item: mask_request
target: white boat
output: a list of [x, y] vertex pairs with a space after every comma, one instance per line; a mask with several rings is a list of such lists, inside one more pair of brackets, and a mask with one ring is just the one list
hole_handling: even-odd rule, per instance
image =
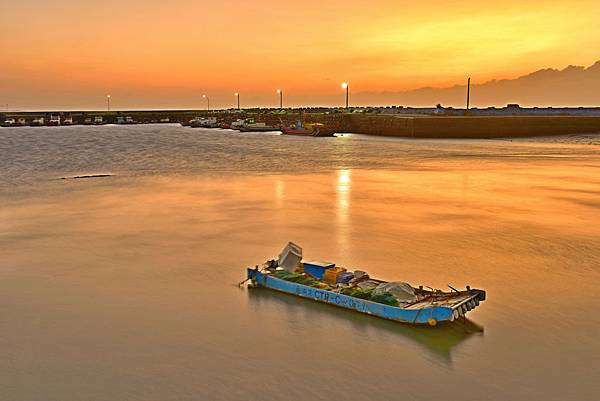
[[63, 122], [62, 120], [62, 125], [73, 125], [73, 120], [72, 116], [67, 116], [69, 117], [64, 117]]
[[49, 120], [47, 125], [56, 126], [60, 125], [60, 116], [58, 115], [51, 115]]
[[26, 126], [27, 124], [27, 122], [25, 118], [19, 118], [17, 121], [17, 125], [20, 126]]
[[17, 123], [16, 122], [14, 118], [7, 118], [2, 125], [2, 126], [7, 127], [13, 126]]
[[213, 117], [209, 118], [203, 118], [197, 117], [189, 121], [190, 127], [195, 128], [217, 128], [218, 126], [217, 119]]
[[230, 124], [230, 128], [236, 130], [240, 130], [241, 127], [244, 126], [244, 125], [246, 121], [245, 119], [238, 119]]
[[99, 125], [104, 123], [103, 117], [101, 116], [95, 116], [93, 122], [94, 124]]
[[255, 122], [250, 122], [252, 123], [247, 123], [238, 129], [243, 132], [261, 132], [278, 131], [279, 129], [272, 126], [268, 126], [266, 123], [262, 122], [257, 123]]
[[39, 118], [34, 118], [31, 123], [31, 126], [43, 126], [45, 122], [45, 119], [42, 117], [37, 117]]

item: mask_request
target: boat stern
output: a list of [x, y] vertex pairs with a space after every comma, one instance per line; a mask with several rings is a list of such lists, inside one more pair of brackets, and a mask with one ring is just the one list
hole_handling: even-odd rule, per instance
[[478, 307], [481, 301], [486, 301], [486, 291], [477, 289], [473, 289], [467, 288], [468, 297], [467, 298], [456, 304], [452, 306], [452, 316], [451, 320], [455, 320], [466, 315], [470, 311]]

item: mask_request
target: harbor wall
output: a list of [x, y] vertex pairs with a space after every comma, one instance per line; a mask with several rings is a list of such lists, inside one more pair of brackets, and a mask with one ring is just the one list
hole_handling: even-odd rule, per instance
[[595, 133], [600, 133], [600, 116], [451, 116], [416, 116], [412, 117], [377, 115], [357, 115], [347, 114], [342, 117], [342, 129], [346, 132], [374, 135], [425, 138], [490, 138], [544, 136]]

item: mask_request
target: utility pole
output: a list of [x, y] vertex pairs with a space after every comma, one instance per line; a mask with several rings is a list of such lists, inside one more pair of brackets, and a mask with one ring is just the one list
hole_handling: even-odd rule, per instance
[[469, 76], [468, 80], [467, 91], [466, 110], [468, 111], [469, 110], [470, 98], [470, 88], [471, 78]]

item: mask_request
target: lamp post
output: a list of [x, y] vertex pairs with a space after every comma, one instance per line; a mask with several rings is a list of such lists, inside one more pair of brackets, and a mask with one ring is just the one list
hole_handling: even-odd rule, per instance
[[237, 99], [237, 109], [240, 110], [240, 95], [237, 91], [235, 94], [234, 92], [234, 95]]
[[207, 111], [210, 111], [210, 101], [208, 96], [207, 95], [203, 95], [201, 96], [207, 100]]
[[280, 105], [280, 109], [283, 109], [283, 91], [281, 89], [277, 89], [277, 91], [276, 91], [279, 95]]
[[349, 84], [345, 82], [341, 84], [341, 87], [346, 90], [346, 93], [345, 106], [347, 110], [349, 107]]
[[106, 96], [107, 100], [107, 111], [110, 112], [110, 105], [111, 95], [108, 95]]

